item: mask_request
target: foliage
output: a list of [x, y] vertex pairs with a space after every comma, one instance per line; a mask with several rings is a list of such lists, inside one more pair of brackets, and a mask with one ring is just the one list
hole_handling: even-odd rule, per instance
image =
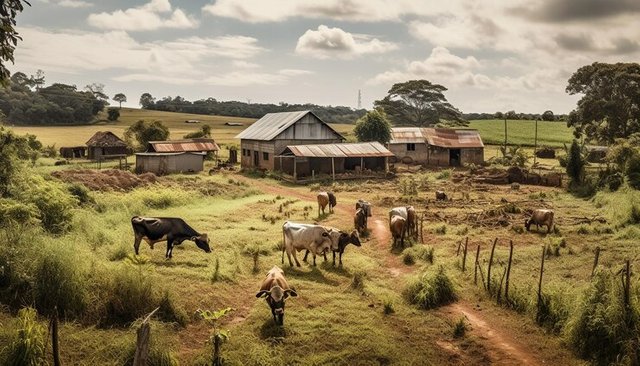
[[552, 111], [550, 110], [546, 110], [541, 116], [542, 120], [547, 121], [554, 121], [555, 119], [555, 117]]
[[461, 112], [449, 103], [443, 93], [448, 89], [443, 86], [438, 84], [434, 84], [426, 80], [409, 80], [409, 81], [394, 84], [388, 92], [387, 96], [381, 100], [375, 101], [376, 108], [382, 108], [387, 114], [395, 125], [409, 125], [423, 127], [432, 126], [443, 121], [455, 122], [459, 125], [466, 125], [466, 121], [463, 120]]
[[9, 0], [7, 1], [3, 1], [0, 5], [0, 83], [5, 87], [8, 79], [9, 79], [10, 73], [6, 66], [5, 62], [9, 61], [14, 62], [14, 51], [17, 45], [18, 40], [22, 40], [15, 28], [16, 24], [15, 18], [18, 14], [23, 11], [24, 7], [23, 3], [30, 5], [30, 3], [24, 0]]
[[229, 307], [218, 311], [202, 310], [198, 309], [196, 312], [202, 319], [211, 324], [213, 328], [210, 340], [214, 345], [213, 360], [213, 365], [216, 366], [221, 365], [224, 363], [222, 358], [219, 353], [219, 346], [230, 338], [230, 332], [227, 330], [223, 330], [218, 327], [218, 321], [235, 309]]
[[107, 119], [110, 121], [114, 121], [118, 120], [120, 116], [120, 112], [118, 109], [114, 108], [109, 108], [107, 112]]
[[35, 310], [31, 308], [23, 308], [18, 312], [19, 322], [19, 327], [15, 338], [7, 348], [1, 351], [4, 359], [2, 364], [8, 366], [37, 366], [46, 365], [45, 356], [46, 351], [45, 336], [45, 328], [37, 322], [37, 314]]
[[201, 126], [201, 129], [197, 131], [184, 135], [184, 138], [190, 139], [193, 138], [211, 138], [211, 128], [212, 127], [207, 124]]
[[389, 298], [387, 298], [383, 300], [383, 312], [385, 315], [389, 315], [395, 313], [395, 309], [393, 301]]
[[444, 271], [444, 267], [441, 265], [435, 273], [426, 272], [419, 277], [410, 281], [404, 291], [404, 296], [410, 303], [415, 304], [424, 309], [431, 309], [439, 306], [448, 304], [457, 300], [457, 295], [453, 283]]
[[507, 166], [525, 167], [527, 163], [530, 158], [529, 154], [520, 146], [500, 146], [500, 151], [503, 157], [496, 158], [492, 161], [495, 163]]
[[113, 100], [119, 103], [119, 107], [121, 110], [121, 107], [122, 103], [127, 101], [127, 98], [125, 94], [121, 93], [118, 93], [114, 95]]
[[143, 120], [139, 120], [125, 130], [124, 136], [127, 143], [131, 146], [137, 145], [137, 150], [145, 150], [149, 141], [163, 141], [169, 139], [169, 131], [167, 127], [163, 125], [161, 121], [147, 122]]
[[625, 172], [629, 186], [635, 189], [640, 189], [640, 154], [635, 154], [629, 159], [627, 163]]
[[577, 140], [574, 139], [568, 152], [567, 157], [567, 162], [566, 171], [571, 181], [571, 184], [578, 184], [582, 182], [584, 173], [585, 161], [581, 153], [581, 148]]
[[566, 91], [570, 94], [583, 94], [576, 109], [569, 114], [568, 125], [576, 128], [576, 136], [584, 135], [589, 139], [609, 143], [613, 143], [615, 139], [627, 137], [632, 134], [640, 132], [640, 109], [637, 103], [640, 98], [640, 89], [637, 85], [640, 81], [640, 63], [621, 63], [611, 64], [595, 62], [595, 63], [581, 67], [570, 77]]
[[466, 322], [465, 319], [467, 319], [463, 316], [454, 324], [453, 335], [454, 338], [462, 338], [466, 334], [467, 328]]
[[20, 192], [17, 193], [23, 202], [30, 202], [36, 206], [39, 212], [39, 218], [44, 229], [53, 234], [60, 234], [66, 232], [70, 227], [73, 216], [72, 210], [76, 204], [72, 197], [65, 188], [64, 184], [51, 180], [46, 180], [42, 177], [38, 175], [30, 175], [20, 182]]
[[354, 129], [354, 133], [359, 141], [365, 142], [372, 141], [377, 141], [384, 145], [389, 142], [391, 138], [391, 126], [386, 115], [383, 110], [374, 109], [358, 120]]
[[156, 298], [151, 278], [141, 269], [136, 269], [132, 268], [128, 265], [122, 264], [118, 271], [114, 271], [113, 276], [108, 288], [105, 292], [104, 305], [104, 311], [100, 324], [104, 326], [113, 325], [125, 325], [150, 312], [156, 307], [154, 299]]

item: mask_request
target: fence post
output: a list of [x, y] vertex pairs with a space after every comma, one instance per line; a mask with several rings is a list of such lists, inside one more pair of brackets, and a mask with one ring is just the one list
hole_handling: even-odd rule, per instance
[[135, 352], [133, 366], [146, 366], [149, 353], [150, 326], [149, 321], [152, 316], [160, 308], [156, 308], [144, 319], [140, 327], [137, 331], [137, 335], [136, 350]]
[[595, 273], [596, 268], [598, 264], [600, 252], [600, 248], [598, 245], [595, 250], [595, 255], [594, 262], [592, 270], [591, 277], [593, 277]]
[[631, 275], [630, 268], [630, 260], [626, 260], [626, 266], [624, 276], [624, 303], [627, 309], [629, 308], [630, 304], [630, 279]]
[[478, 244], [477, 247], [475, 260], [474, 277], [474, 285], [477, 285], [477, 275], [479, 264], [478, 260], [479, 256], [480, 248], [480, 244]]
[[458, 258], [462, 244], [462, 240], [460, 240], [458, 244], [456, 252], [456, 255]]
[[425, 220], [424, 213], [421, 217], [420, 224], [420, 238], [421, 244], [424, 244], [423, 228], [424, 218]]
[[543, 245], [542, 250], [541, 263], [539, 280], [538, 289], [538, 293], [537, 306], [538, 310], [539, 310], [542, 299], [542, 281], [544, 265], [546, 248], [546, 245]]
[[468, 237], [466, 237], [464, 246], [463, 257], [462, 267], [462, 271], [465, 272], [466, 268], [466, 262], [468, 243]]
[[491, 295], [491, 289], [490, 291], [491, 283], [491, 269], [493, 261], [495, 249], [497, 242], [498, 238], [495, 238], [495, 239], [492, 246], [488, 267], [487, 278], [487, 290]]
[[55, 306], [53, 313], [50, 320], [50, 327], [52, 335], [52, 346], [53, 360], [54, 366], [61, 366], [59, 351], [58, 327], [58, 315], [57, 306]]
[[508, 303], [509, 299], [508, 295], [509, 289], [509, 282], [511, 266], [512, 262], [513, 248], [513, 243], [511, 239], [510, 242], [510, 247], [509, 256], [506, 275], [505, 285], [505, 289], [504, 296], [505, 294], [505, 299]]

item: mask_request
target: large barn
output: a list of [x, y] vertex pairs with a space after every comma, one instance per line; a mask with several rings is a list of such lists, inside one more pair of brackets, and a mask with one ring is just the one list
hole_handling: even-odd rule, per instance
[[401, 127], [392, 129], [392, 138], [388, 145], [389, 149], [395, 156], [398, 162], [437, 166], [458, 166], [468, 164], [484, 164], [484, 145], [477, 130], [464, 129], [434, 128]]
[[241, 142], [241, 167], [246, 168], [256, 168], [273, 170], [275, 166], [275, 157], [282, 154], [288, 145], [302, 145], [317, 144], [340, 143], [345, 138], [310, 111], [293, 112], [271, 113], [267, 114], [236, 136]]

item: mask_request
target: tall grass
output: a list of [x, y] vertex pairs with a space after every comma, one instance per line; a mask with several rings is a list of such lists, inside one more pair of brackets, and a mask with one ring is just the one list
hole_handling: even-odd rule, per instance
[[403, 294], [408, 301], [424, 309], [430, 309], [451, 303], [457, 300], [457, 296], [453, 282], [447, 275], [442, 265], [434, 272], [426, 272], [420, 276], [411, 280], [405, 289]]
[[18, 313], [19, 323], [13, 341], [5, 348], [0, 348], [0, 361], [2, 361], [2, 365], [11, 366], [38, 366], [45, 365], [45, 329], [37, 320], [37, 312], [32, 308], [23, 308]]
[[593, 197], [592, 201], [595, 205], [603, 213], [610, 223], [617, 227], [621, 227], [630, 224], [635, 224], [640, 223], [640, 191], [625, 187], [615, 192], [610, 192], [600, 191]]

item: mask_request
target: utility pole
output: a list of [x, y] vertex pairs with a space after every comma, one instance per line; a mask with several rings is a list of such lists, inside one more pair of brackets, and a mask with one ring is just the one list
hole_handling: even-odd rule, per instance
[[536, 153], [537, 151], [537, 146], [538, 128], [538, 122], [539, 118], [536, 118], [535, 123], [535, 128], [534, 147], [534, 166], [536, 165], [537, 157]]
[[358, 92], [357, 109], [361, 109], [362, 107], [361, 95], [361, 91], [359, 88]]

